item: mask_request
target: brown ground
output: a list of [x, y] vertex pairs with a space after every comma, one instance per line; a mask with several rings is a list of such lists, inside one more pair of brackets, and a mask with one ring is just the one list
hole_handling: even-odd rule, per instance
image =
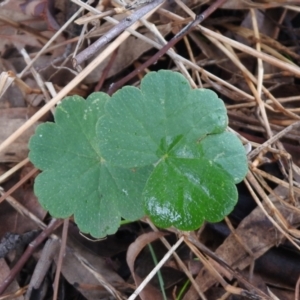
[[[28, 0], [21, 5], [19, 0], [0, 1], [0, 183], [2, 188], [0, 192], [0, 289], [1, 299], [129, 299], [139, 283], [152, 271], [155, 258], [158, 262], [165, 254], [169, 246], [181, 241], [176, 255], [172, 255], [156, 275], [139, 296], [143, 299], [299, 299], [300, 250], [299, 240], [300, 150], [300, 67], [300, 28], [299, 1], [262, 1], [228, 0], [196, 29], [191, 31], [173, 47], [177, 55], [163, 55], [157, 62], [144, 69], [126, 84], [139, 85], [140, 80], [149, 70], [170, 69], [188, 75], [191, 86], [209, 88], [218, 93], [227, 106], [230, 127], [238, 133], [244, 145], [249, 148], [249, 172], [243, 183], [239, 184], [239, 202], [232, 214], [221, 223], [204, 225], [197, 232], [184, 235], [158, 230], [146, 220], [121, 226], [117, 233], [99, 241], [92, 240], [80, 234], [73, 221], [57, 221], [51, 228], [51, 218], [41, 207], [33, 193], [35, 169], [28, 161], [28, 141], [38, 124], [52, 120], [55, 104], [66, 96], [75, 94], [86, 97], [93, 91], [107, 92], [111, 85], [137, 69], [158, 51], [152, 45], [169, 40], [186, 24], [216, 1], [168, 0], [148, 18], [149, 23], [139, 23], [137, 31], [148, 40], [120, 33], [105, 50], [101, 49], [90, 59], [73, 68], [70, 60], [111, 28], [111, 23], [84, 10], [71, 23], [66, 27], [62, 27], [83, 4], [78, 1]], [[124, 13], [117, 15], [113, 9], [121, 4], [104, 1], [95, 6], [100, 11], [112, 11], [109, 15], [119, 20], [126, 18]], [[24, 251], [31, 240], [33, 246], [41, 240], [40, 245], [26, 256]], [[5, 281], [9, 275], [13, 281], [5, 290]], [[52, 235], [42, 242], [40, 232]]]

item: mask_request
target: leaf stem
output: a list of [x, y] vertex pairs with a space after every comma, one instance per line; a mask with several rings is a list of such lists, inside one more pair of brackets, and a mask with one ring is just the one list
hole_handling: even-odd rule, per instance
[[184, 239], [183, 235], [171, 248], [165, 255], [163, 258], [156, 266], [152, 271], [143, 281], [130, 297], [129, 296], [128, 300], [134, 300], [139, 294], [147, 284], [153, 277], [155, 274], [169, 258], [175, 251], [180, 245], [183, 241]]
[[[164, 286], [164, 282], [161, 271], [159, 270], [158, 269], [157, 276], [159, 281], [160, 287], [163, 297], [164, 300], [167, 300], [167, 296], [166, 295]], [[152, 246], [151, 244], [152, 243], [148, 244], [148, 247], [150, 251], [155, 267], [158, 263], [156, 255]]]

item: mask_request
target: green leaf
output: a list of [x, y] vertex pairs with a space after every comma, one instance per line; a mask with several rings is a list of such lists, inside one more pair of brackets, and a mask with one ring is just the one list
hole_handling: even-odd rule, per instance
[[237, 200], [237, 191], [235, 185], [243, 179], [247, 172], [247, 162], [245, 150], [237, 137], [229, 132], [225, 132], [227, 125], [227, 118], [226, 109], [223, 103], [214, 92], [204, 89], [191, 89], [186, 79], [178, 73], [167, 71], [151, 72], [143, 78], [141, 85], [141, 89], [126, 87], [114, 94], [110, 101], [105, 104], [105, 116], [98, 121], [97, 132], [103, 157], [113, 165], [129, 168], [150, 165], [155, 167], [149, 178], [144, 189], [143, 198], [146, 212], [157, 225], [163, 227], [168, 227], [172, 225], [183, 230], [192, 230], [198, 228], [204, 220], [215, 222], [224, 218], [233, 208]]
[[55, 123], [47, 123], [39, 126], [29, 145], [31, 161], [42, 170], [35, 183], [35, 192], [43, 206], [55, 217], [68, 217], [73, 214], [81, 231], [99, 237], [114, 233], [118, 229], [121, 218], [135, 220], [146, 214], [159, 226], [164, 227], [174, 226], [183, 230], [192, 230], [198, 228], [204, 220], [214, 222], [219, 221], [232, 210], [237, 200], [237, 191], [235, 185], [243, 179], [247, 172], [247, 160], [245, 151], [239, 139], [233, 134], [226, 131], [228, 121], [224, 104], [213, 91], [202, 89], [191, 89], [186, 79], [178, 73], [167, 71], [151, 72], [142, 80], [141, 88], [125, 87], [111, 97], [102, 93], [93, 93], [86, 101], [78, 96], [70, 97], [57, 107], [55, 115]]
[[197, 228], [206, 220], [210, 222], [216, 222], [220, 221], [231, 212], [237, 201], [238, 196], [235, 184], [242, 180], [247, 172], [247, 160], [244, 148], [239, 139], [233, 134], [229, 132], [224, 132], [219, 134], [208, 135], [198, 143], [190, 146], [190, 149], [186, 143], [181, 147], [177, 146], [156, 166], [149, 179], [145, 188], [144, 193], [145, 208], [146, 212], [158, 226], [166, 228], [172, 225], [181, 230], [192, 230]]
[[212, 222], [217, 222], [222, 220], [224, 216], [230, 213], [237, 200], [237, 191], [232, 178], [224, 171], [219, 169], [216, 165], [212, 164], [204, 158], [195, 159], [177, 158], [170, 158], [162, 162], [155, 168], [148, 181], [144, 191], [145, 208], [146, 212], [157, 226], [166, 228], [172, 225], [179, 229], [188, 231], [198, 228], [206, 220]]
[[86, 101], [78, 96], [69, 97], [58, 106], [55, 113], [55, 123], [46, 123], [39, 126], [35, 134], [31, 139], [29, 144], [30, 152], [29, 157], [36, 167], [44, 171], [36, 179], [34, 188], [37, 196], [43, 207], [48, 210], [54, 217], [65, 218], [74, 214], [75, 220], [82, 232], [89, 233], [97, 238], [116, 232], [119, 226], [121, 217], [131, 220], [136, 220], [144, 215], [143, 206], [141, 199], [142, 190], [151, 171], [151, 167], [140, 169], [124, 169], [113, 166], [102, 158], [96, 131], [96, 123], [103, 115], [103, 108], [110, 96], [103, 93], [93, 93]]
[[222, 134], [214, 135], [209, 135], [198, 144], [199, 152], [199, 157], [204, 157], [218, 166], [230, 175], [233, 179], [235, 184], [241, 182], [244, 178], [248, 170], [247, 158], [244, 147], [239, 139], [233, 134], [229, 132], [223, 132]]
[[192, 90], [184, 77], [178, 73], [166, 71], [148, 73], [142, 81], [140, 90], [133, 87], [126, 87], [115, 93], [105, 107], [105, 116], [100, 119], [97, 128], [102, 153], [112, 164], [123, 167], [139, 167], [155, 163], [168, 151], [179, 142], [178, 137], [184, 138], [186, 143], [194, 142], [210, 133], [218, 133], [224, 131], [227, 125], [226, 107], [213, 91], [202, 89]]

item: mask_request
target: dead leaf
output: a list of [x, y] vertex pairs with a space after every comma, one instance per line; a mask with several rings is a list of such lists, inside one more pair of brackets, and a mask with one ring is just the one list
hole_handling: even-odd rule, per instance
[[[34, 194], [32, 186], [30, 187], [22, 188], [22, 187], [13, 193], [13, 196], [9, 196], [13, 201], [14, 207], [5, 201], [1, 204], [0, 217], [2, 224], [0, 228], [0, 238], [4, 236], [5, 233], [10, 232], [18, 234], [22, 234], [25, 232], [39, 229], [39, 226], [33, 221], [29, 219], [29, 217], [23, 215], [22, 212], [24, 209], [35, 215], [38, 219], [43, 220], [47, 213], [41, 206], [38, 201]], [[11, 178], [10, 181], [4, 184], [5, 190], [8, 190], [11, 184], [16, 182], [17, 180], [16, 178], [14, 181]]]
[[45, 25], [41, 25], [45, 22], [37, 22], [36, 18], [34, 18], [30, 15], [27, 15], [22, 12], [20, 5], [21, 4], [20, 0], [10, 0], [5, 3], [1, 5], [0, 14], [0, 16], [4, 16], [9, 19], [14, 21], [15, 22], [24, 23], [28, 24], [32, 22], [32, 24], [30, 24], [33, 28], [37, 28], [40, 30], [44, 30], [46, 29]]
[[[108, 74], [107, 79], [115, 75], [127, 67], [139, 58], [143, 54], [147, 51], [153, 48], [153, 46], [133, 36], [131, 36], [119, 47], [118, 54], [114, 63]], [[97, 82], [101, 76], [102, 73], [109, 61], [110, 57], [108, 57], [92, 72], [84, 79], [84, 83], [88, 84]], [[165, 36], [171, 32], [171, 25], [164, 25], [160, 26], [156, 26], [163, 36]], [[153, 33], [146, 33], [145, 36], [149, 38], [153, 38]]]
[[[10, 270], [6, 263], [5, 259], [1, 258], [0, 261], [0, 271], [1, 269], [0, 276], [0, 282], [3, 282], [9, 274]], [[10, 295], [14, 296], [12, 295], [20, 289], [20, 288], [16, 280], [13, 280], [13, 281], [8, 287], [5, 292], [6, 295], [12, 294]], [[23, 300], [24, 298], [21, 294], [20, 296], [14, 297], [12, 298], [18, 300]], [[11, 297], [10, 299], [12, 299]]]
[[[110, 295], [99, 283], [95, 276], [86, 268], [82, 266], [80, 261], [78, 257], [77, 253], [87, 261], [93, 268], [97, 272], [108, 282], [113, 286], [115, 286], [120, 290], [127, 288], [126, 284], [122, 278], [112, 269], [105, 259], [98, 256], [92, 253], [87, 249], [86, 249], [76, 242], [69, 238], [67, 252], [64, 258], [62, 268], [62, 273], [68, 282], [78, 288], [78, 289], [87, 300], [102, 299]], [[86, 288], [90, 286], [91, 287], [98, 287], [97, 289], [93, 288], [93, 289]]]
[[35, 17], [39, 17], [43, 18], [46, 22], [49, 30], [58, 30], [60, 27], [56, 21], [53, 15], [54, 13], [54, 1], [52, 0], [27, 0], [21, 4], [20, 5], [21, 8], [24, 14], [27, 14]]
[[[7, 51], [13, 47], [20, 49], [26, 46], [41, 48], [41, 45], [48, 41], [49, 35], [54, 35], [53, 30], [56, 30], [60, 28], [52, 14], [52, 4], [53, 0], [45, 1], [47, 0], [36, 0], [20, 3], [20, 0], [11, 0], [1, 6], [0, 13], [0, 18], [1, 22], [0, 29], [0, 54], [7, 53]], [[60, 35], [59, 39], [54, 42], [54, 44], [60, 41], [62, 38]], [[62, 47], [58, 50], [64, 50], [64, 47]], [[50, 28], [51, 32], [48, 32]]]
[[[0, 110], [0, 143], [2, 142], [18, 129], [22, 125], [26, 122], [26, 120], [32, 116], [38, 109], [36, 108], [9, 108]], [[26, 158], [28, 154], [28, 143], [29, 139], [34, 132], [36, 127], [42, 122], [38, 122], [26, 131], [14, 142], [9, 145], [4, 151], [0, 153], [0, 162], [19, 162]]]
[[[130, 245], [127, 252], [127, 263], [130, 269], [132, 275], [134, 279], [137, 288], [142, 281], [142, 279], [135, 273], [134, 264], [136, 259], [139, 254], [145, 246], [159, 238], [164, 236], [165, 234], [161, 232], [149, 232], [151, 233], [147, 233], [143, 234], [137, 238], [135, 242]], [[141, 299], [146, 300], [156, 300], [163, 299], [162, 296], [161, 292], [160, 292], [150, 284], [146, 284], [148, 285], [141, 291], [140, 295]]]

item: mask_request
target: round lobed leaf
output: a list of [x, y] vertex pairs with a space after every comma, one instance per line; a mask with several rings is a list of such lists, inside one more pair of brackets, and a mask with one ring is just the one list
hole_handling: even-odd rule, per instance
[[39, 126], [30, 141], [29, 146], [30, 151], [29, 158], [35, 165], [43, 171], [36, 179], [34, 188], [41, 205], [55, 217], [64, 218], [74, 214], [75, 220], [82, 232], [89, 233], [95, 237], [102, 237], [106, 235], [115, 233], [119, 226], [121, 217], [130, 220], [136, 220], [144, 215], [143, 205], [141, 199], [142, 190], [151, 171], [151, 167], [136, 170], [124, 169], [110, 165], [102, 158], [96, 133], [96, 123], [103, 115], [104, 105], [110, 97], [103, 93], [94, 93], [85, 100], [79, 96], [68, 97], [57, 108], [55, 114], [55, 123], [46, 123]]
[[213, 91], [202, 89], [191, 89], [186, 79], [178, 73], [167, 71], [160, 71], [147, 74], [142, 81], [140, 90], [133, 87], [126, 87], [117, 92], [105, 106], [105, 116], [98, 121], [97, 132], [103, 157], [113, 165], [130, 168], [153, 165], [154, 169], [149, 178], [144, 189], [143, 196], [145, 210], [155, 224], [161, 227], [174, 226], [183, 230], [190, 230], [197, 229], [205, 220], [215, 222], [222, 220], [225, 216], [231, 212], [237, 200], [237, 191], [235, 185], [243, 179], [247, 172], [247, 160], [244, 147], [236, 136], [229, 132], [225, 132], [227, 125], [227, 116], [224, 104]]
[[183, 230], [197, 229], [205, 219], [212, 222], [220, 221], [232, 210], [237, 200], [237, 191], [235, 185], [243, 179], [247, 172], [247, 160], [245, 151], [240, 141], [234, 134], [225, 131], [228, 120], [224, 104], [213, 91], [202, 89], [191, 89], [186, 79], [178, 73], [166, 71], [148, 73], [141, 82], [141, 89], [126, 87], [114, 94], [111, 99], [104, 93], [93, 93], [86, 101], [78, 96], [70, 97], [58, 106], [55, 115], [55, 123], [47, 123], [39, 126], [29, 145], [31, 161], [43, 171], [37, 178], [35, 184], [35, 191], [42, 205], [55, 217], [67, 217], [73, 214], [81, 231], [100, 237], [114, 233], [119, 226], [121, 217], [134, 221], [147, 213], [157, 226], [165, 227], [174, 226]]

